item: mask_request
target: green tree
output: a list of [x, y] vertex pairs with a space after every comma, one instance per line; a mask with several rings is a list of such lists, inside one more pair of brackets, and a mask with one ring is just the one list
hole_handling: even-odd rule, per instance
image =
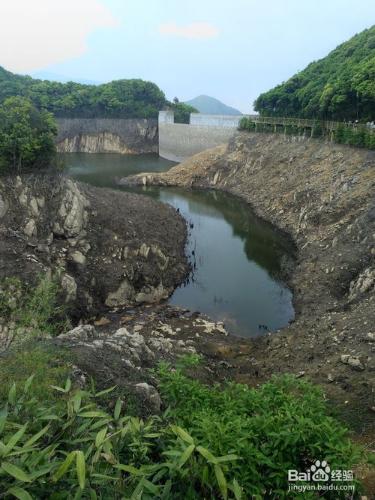
[[198, 113], [198, 110], [192, 106], [189, 105], [178, 101], [176, 102], [174, 99], [174, 103], [172, 106], [173, 112], [174, 110], [175, 123], [183, 123], [188, 124], [190, 120], [190, 114], [193, 113]]
[[340, 121], [349, 120], [371, 121], [375, 119], [375, 26], [370, 27], [339, 46], [324, 58], [308, 65], [304, 70], [293, 76], [287, 81], [260, 95], [255, 102], [254, 109], [264, 116], [288, 116], [336, 120]]
[[44, 168], [49, 166], [55, 155], [55, 149], [54, 138], [57, 132], [56, 126], [52, 115], [46, 111], [38, 111], [29, 100], [21, 97], [8, 97], [0, 107], [0, 170], [5, 171], [10, 170], [14, 172], [32, 168]]

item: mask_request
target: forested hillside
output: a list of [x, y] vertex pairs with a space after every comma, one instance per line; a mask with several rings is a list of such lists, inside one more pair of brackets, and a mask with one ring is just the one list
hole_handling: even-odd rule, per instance
[[293, 116], [322, 119], [371, 121], [375, 119], [375, 25], [369, 29], [365, 30], [339, 46], [326, 57], [318, 61], [313, 62], [305, 69], [295, 75], [287, 81], [260, 95], [255, 102], [255, 110], [265, 116]]
[[138, 79], [120, 80], [100, 85], [85, 85], [72, 82], [62, 83], [45, 80], [37, 80], [27, 76], [22, 76], [11, 73], [0, 67], [0, 103], [10, 96], [20, 96], [28, 98], [37, 108], [51, 112], [58, 117], [87, 117], [150, 118], [157, 117], [158, 111], [166, 106], [167, 102], [164, 94], [156, 84]]

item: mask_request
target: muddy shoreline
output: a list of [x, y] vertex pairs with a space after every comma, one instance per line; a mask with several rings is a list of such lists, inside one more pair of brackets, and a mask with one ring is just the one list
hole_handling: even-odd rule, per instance
[[[127, 185], [153, 185], [224, 190], [239, 197], [248, 203], [257, 215], [273, 224], [291, 237], [297, 248], [297, 259], [294, 271], [287, 280], [294, 293], [295, 321], [282, 330], [248, 342], [252, 354], [248, 358], [257, 361], [257, 375], [242, 364], [234, 377], [253, 385], [267, 379], [273, 374], [288, 372], [307, 377], [322, 385], [327, 396], [345, 418], [361, 432], [366, 432], [374, 425], [375, 411], [375, 362], [374, 358], [375, 292], [375, 152], [311, 140], [301, 141], [293, 138], [262, 134], [239, 133], [229, 144], [199, 154], [165, 173], [142, 174], [119, 181]], [[236, 359], [230, 359], [231, 364], [236, 365]]]

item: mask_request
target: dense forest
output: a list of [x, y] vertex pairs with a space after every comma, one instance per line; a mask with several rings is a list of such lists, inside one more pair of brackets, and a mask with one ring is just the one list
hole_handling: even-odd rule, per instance
[[288, 116], [323, 119], [329, 119], [341, 121], [348, 120], [371, 121], [375, 119], [375, 25], [369, 29], [365, 30], [339, 46], [323, 59], [311, 63], [302, 71], [293, 76], [287, 81], [260, 95], [255, 102], [254, 109], [264, 116]]
[[169, 104], [163, 93], [156, 84], [138, 79], [120, 80], [100, 85], [85, 85], [72, 82], [62, 83], [43, 80], [37, 80], [27, 76], [16, 75], [0, 67], [0, 103], [12, 96], [19, 96], [29, 99], [37, 109], [50, 111], [57, 117], [83, 117], [88, 118], [92, 117], [141, 118], [156, 118], [159, 110], [163, 109]]

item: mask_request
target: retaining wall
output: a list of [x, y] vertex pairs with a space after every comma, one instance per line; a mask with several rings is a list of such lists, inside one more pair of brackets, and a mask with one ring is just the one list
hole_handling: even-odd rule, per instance
[[232, 116], [210, 115], [198, 114], [194, 113], [190, 115], [190, 124], [180, 124], [174, 123], [174, 115], [173, 111], [163, 111], [159, 113], [159, 156], [173, 161], [180, 162], [187, 158], [207, 149], [215, 147], [221, 144], [229, 142], [235, 133], [241, 116]]

